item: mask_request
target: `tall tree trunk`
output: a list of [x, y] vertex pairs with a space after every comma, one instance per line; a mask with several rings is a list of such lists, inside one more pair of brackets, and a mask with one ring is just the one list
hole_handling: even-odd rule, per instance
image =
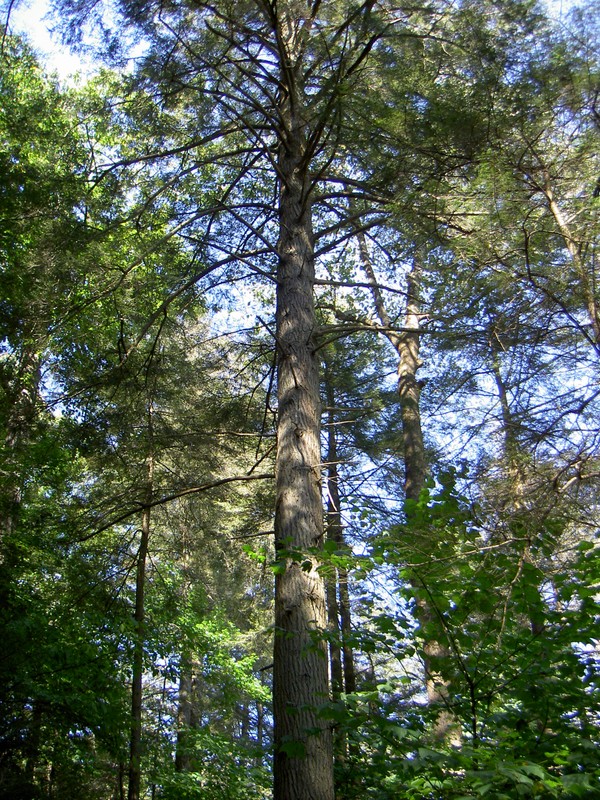
[[[327, 606], [329, 629], [331, 636], [329, 643], [329, 663], [331, 683], [331, 696], [334, 701], [339, 699], [344, 688], [343, 668], [342, 663], [341, 632], [339, 609], [337, 598], [337, 575], [332, 572], [328, 576], [326, 589], [327, 597]], [[329, 539], [329, 532], [326, 537]]]
[[4, 440], [5, 456], [4, 470], [7, 476], [2, 489], [3, 498], [0, 507], [0, 564], [4, 561], [6, 554], [5, 548], [16, 527], [21, 508], [23, 475], [22, 460], [23, 451], [32, 438], [32, 432], [36, 419], [40, 377], [40, 357], [37, 351], [24, 345], [18, 364], [13, 371], [9, 371], [4, 365], [0, 365], [0, 382], [9, 406]]
[[[262, 749], [264, 742], [264, 708], [263, 703], [256, 701], [256, 715], [257, 719], [256, 730], [256, 739], [258, 747]], [[263, 759], [262, 755], [257, 756], [256, 765], [259, 766], [263, 763]]]
[[[328, 415], [326, 467], [327, 476], [326, 489], [327, 502], [326, 519], [326, 535], [328, 540], [338, 544], [341, 539], [341, 520], [339, 506], [339, 495], [337, 483], [337, 457], [335, 435], [335, 418], [333, 389], [329, 380], [328, 369], [325, 365], [325, 376], [328, 410]], [[327, 590], [328, 616], [331, 639], [329, 645], [329, 653], [332, 697], [334, 701], [339, 698], [344, 689], [344, 680], [342, 660], [342, 635], [338, 597], [338, 570], [334, 568], [328, 573]]]
[[[298, 153], [299, 142], [291, 141], [279, 164], [282, 173], [277, 310], [278, 381], [278, 419], [276, 471], [276, 546], [281, 553], [290, 548], [306, 552], [322, 545], [323, 532], [321, 488], [319, 373], [313, 338], [316, 326], [312, 295], [314, 272], [310, 200], [298, 174], [301, 158]], [[331, 730], [317, 717], [316, 706], [326, 701], [328, 694], [326, 649], [321, 636], [327, 625], [324, 583], [317, 569], [318, 561], [313, 556], [310, 570], [292, 559], [284, 559], [285, 570], [276, 576], [275, 599], [274, 691], [275, 755], [275, 800], [330, 800], [333, 795]]]
[[39, 763], [42, 729], [42, 721], [43, 717], [42, 710], [42, 704], [38, 701], [32, 701], [31, 722], [29, 726], [29, 735], [26, 744], [26, 751], [25, 774], [27, 782], [32, 790], [36, 783], [36, 769]]
[[175, 768], [177, 772], [189, 771], [191, 767], [191, 756], [189, 748], [189, 732], [192, 727], [193, 717], [193, 687], [192, 660], [187, 656], [182, 656], [180, 668], [177, 715], [177, 730], [175, 764]]
[[[353, 653], [350, 642], [351, 628], [351, 615], [349, 599], [347, 570], [341, 566], [330, 570], [327, 589], [329, 624], [332, 637], [329, 645], [332, 697], [334, 701], [340, 698], [342, 692], [350, 693], [356, 691], [356, 684]], [[328, 541], [334, 542], [338, 550], [343, 549], [344, 544], [339, 485], [338, 457], [336, 433], [335, 394], [329, 367], [326, 361], [325, 368], [325, 380], [328, 411], [326, 468], [327, 479], [326, 484], [327, 505], [326, 522], [326, 533]], [[347, 737], [344, 733], [336, 732], [334, 739], [334, 754], [337, 761], [342, 764], [347, 755]]]
[[[421, 269], [416, 257], [407, 278], [406, 310], [402, 333], [394, 332], [370, 257], [364, 233], [359, 232], [357, 236], [361, 262], [371, 288], [377, 314], [382, 325], [389, 330], [385, 333], [399, 356], [397, 370], [405, 468], [404, 491], [407, 504], [407, 516], [410, 517], [410, 503], [418, 501], [427, 477], [427, 465], [420, 413], [420, 384], [417, 378], [417, 371], [421, 367], [420, 350], [421, 326], [420, 291]], [[453, 715], [441, 706], [447, 705], [448, 688], [437, 667], [440, 660], [449, 657], [448, 645], [437, 639], [429, 639], [424, 642], [423, 655], [427, 696], [429, 705], [440, 705], [440, 710], [434, 731], [436, 738], [445, 739], [454, 744], [459, 744], [459, 733], [455, 730]], [[416, 575], [411, 582], [415, 593], [417, 618], [421, 628], [426, 629], [435, 619], [436, 613]]]
[[[334, 800], [332, 736], [328, 724], [318, 717], [317, 706], [327, 701], [329, 692], [326, 646], [322, 634], [327, 625], [325, 589], [314, 550], [323, 546], [323, 514], [321, 486], [319, 367], [314, 340], [316, 322], [313, 299], [314, 263], [311, 190], [306, 153], [305, 124], [302, 118], [303, 94], [301, 87], [300, 36], [305, 21], [298, 5], [309, 18], [308, 3], [285, 4], [279, 24], [281, 80], [285, 87], [280, 106], [283, 129], [279, 158], [279, 225], [276, 321], [278, 404], [276, 479], [275, 542], [282, 570], [275, 577], [275, 631], [273, 685], [275, 756], [274, 769], [274, 800]], [[303, 552], [302, 564], [284, 555], [288, 548]]]
[[[399, 356], [398, 371], [398, 390], [400, 400], [405, 463], [405, 497], [407, 501], [417, 502], [424, 487], [427, 475], [427, 464], [421, 423], [420, 404], [420, 385], [416, 374], [422, 363], [420, 356], [420, 289], [421, 269], [416, 258], [407, 279], [406, 313], [404, 323], [404, 331], [398, 336], [397, 351]], [[423, 651], [427, 696], [430, 705], [440, 706], [433, 732], [435, 738], [457, 746], [461, 743], [460, 732], [453, 714], [448, 708], [448, 684], [439, 671], [440, 662], [449, 657], [449, 646], [441, 639], [429, 638], [424, 641]], [[430, 602], [425, 588], [416, 578], [414, 582], [418, 622], [424, 630], [436, 621], [437, 613]]]
[[[416, 259], [407, 278], [406, 312], [404, 322], [404, 330], [397, 338], [396, 348], [399, 356], [398, 369], [398, 391], [400, 400], [405, 466], [405, 497], [407, 501], [417, 502], [425, 485], [427, 470], [420, 411], [420, 386], [416, 374], [422, 363], [420, 357], [420, 307], [419, 298], [420, 268]], [[424, 660], [427, 695], [430, 704], [441, 704], [446, 700], [447, 687], [436, 666], [437, 661], [448, 656], [448, 647], [434, 638], [424, 642]], [[425, 628], [435, 620], [435, 612], [421, 586], [415, 581], [417, 609], [420, 626]], [[439, 738], [444, 738], [452, 719], [448, 714], [441, 710], [435, 732]]]
[[140, 800], [142, 740], [143, 663], [145, 636], [145, 594], [146, 568], [151, 520], [151, 505], [153, 490], [154, 459], [152, 452], [152, 411], [150, 407], [148, 424], [149, 428], [150, 450], [147, 462], [146, 506], [142, 510], [140, 543], [137, 558], [134, 620], [135, 624], [132, 672], [130, 752], [129, 767], [128, 800]]
[[596, 348], [600, 348], [600, 311], [596, 297], [598, 288], [594, 285], [594, 276], [588, 272], [582, 253], [582, 244], [573, 233], [570, 223], [560, 206], [553, 191], [549, 171], [545, 169], [543, 192], [550, 212], [555, 222], [569, 254], [579, 280], [579, 284], [583, 297], [588, 318], [592, 328]]
[[500, 354], [502, 350], [501, 334], [496, 327], [496, 323], [492, 320], [489, 341], [491, 368], [496, 386], [500, 407], [502, 426], [502, 438], [503, 454], [508, 482], [507, 492], [500, 492], [501, 510], [507, 510], [512, 513], [521, 509], [525, 480], [522, 462], [522, 453], [517, 432], [517, 423], [510, 408], [509, 389], [502, 374]]
[[[327, 539], [334, 542], [340, 550], [345, 546], [343, 530], [339, 484], [339, 460], [337, 447], [335, 409], [336, 397], [327, 364], [325, 368], [326, 395], [328, 410], [327, 449], [326, 461], [327, 467]], [[339, 683], [340, 690], [351, 693], [356, 691], [356, 680], [353, 650], [350, 642], [352, 633], [351, 610], [348, 587], [348, 574], [346, 569], [340, 566], [336, 569], [333, 578], [333, 589], [335, 600], [331, 611], [335, 613], [336, 632], [339, 636], [341, 647], [336, 655], [340, 662], [339, 674], [335, 676], [332, 669], [332, 685], [335, 677]]]
[[126, 764], [122, 761], [118, 764], [115, 789], [112, 796], [112, 800], [125, 800], [125, 786]]
[[361, 263], [371, 289], [377, 315], [382, 325], [387, 329], [386, 335], [396, 351], [398, 358], [397, 372], [398, 378], [398, 391], [401, 408], [402, 429], [404, 450], [405, 470], [404, 491], [407, 500], [418, 500], [427, 476], [427, 468], [420, 413], [420, 386], [416, 376], [422, 363], [419, 356], [420, 346], [420, 321], [421, 317], [419, 299], [420, 267], [415, 259], [407, 279], [406, 310], [404, 324], [404, 330], [400, 333], [394, 331], [372, 264], [364, 233], [358, 231], [357, 236]]
[[338, 573], [339, 605], [342, 634], [342, 647], [344, 682], [344, 688], [347, 695], [356, 692], [357, 688], [353, 649], [350, 643], [352, 633], [351, 610], [348, 587], [348, 571], [344, 568], [339, 568]]
[[[194, 724], [194, 664], [192, 656], [186, 644], [180, 654], [180, 669], [177, 714], [177, 726], [175, 756], [175, 768], [177, 772], [191, 771], [192, 761], [190, 749], [190, 732]], [[185, 578], [181, 587], [180, 602], [182, 608], [187, 608], [192, 577], [190, 546], [188, 540], [187, 533], [184, 529], [180, 558], [183, 574]]]
[[427, 469], [420, 410], [420, 385], [416, 374], [422, 363], [419, 355], [420, 349], [420, 315], [419, 297], [420, 267], [415, 259], [407, 280], [406, 313], [404, 323], [404, 330], [397, 338], [396, 348], [399, 358], [397, 371], [398, 377], [398, 391], [400, 400], [405, 463], [405, 496], [407, 500], [418, 501], [427, 477]]

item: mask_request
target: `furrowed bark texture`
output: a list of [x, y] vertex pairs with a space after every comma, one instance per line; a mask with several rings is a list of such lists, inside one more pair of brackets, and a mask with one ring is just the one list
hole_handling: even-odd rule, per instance
[[[323, 535], [321, 482], [319, 369], [313, 338], [316, 326], [313, 300], [314, 258], [310, 189], [304, 155], [304, 137], [294, 104], [289, 101], [283, 109], [287, 135], [282, 145], [279, 163], [280, 183], [277, 306], [278, 439], [277, 444], [275, 537], [279, 554], [288, 547], [302, 551], [321, 546]], [[316, 714], [316, 705], [327, 702], [329, 690], [326, 647], [321, 635], [327, 625], [327, 616], [324, 581], [317, 571], [317, 560], [306, 557], [303, 564], [285, 558], [285, 570], [276, 576], [274, 667], [273, 679], [275, 740], [274, 800], [334, 800], [331, 730]]]

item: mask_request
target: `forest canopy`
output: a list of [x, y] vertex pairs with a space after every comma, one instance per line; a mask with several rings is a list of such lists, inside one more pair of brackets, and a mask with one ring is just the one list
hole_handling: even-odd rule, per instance
[[98, 72], [67, 86], [46, 70], [28, 41], [12, 31], [13, 1], [3, 7], [0, 85], [0, 796], [17, 800], [343, 800], [590, 799], [599, 796], [600, 569], [596, 493], [600, 486], [600, 293], [597, 276], [600, 217], [600, 25], [593, 4], [574, 7], [557, 21], [534, 0], [432, 0], [407, 6], [384, 0], [148, 0], [54, 0], [56, 33], [77, 52], [93, 53]]

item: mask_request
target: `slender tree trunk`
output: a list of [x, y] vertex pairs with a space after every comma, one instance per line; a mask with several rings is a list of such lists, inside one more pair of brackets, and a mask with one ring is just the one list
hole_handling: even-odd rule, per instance
[[491, 357], [491, 367], [497, 390], [501, 413], [503, 453], [508, 481], [508, 497], [506, 492], [500, 492], [501, 506], [513, 513], [521, 507], [525, 478], [522, 465], [522, 454], [517, 433], [517, 425], [512, 413], [509, 400], [509, 390], [502, 374], [500, 355], [502, 348], [501, 339], [494, 323], [492, 323], [489, 341], [489, 345]]
[[377, 314], [382, 325], [389, 329], [386, 335], [396, 351], [398, 358], [397, 374], [398, 378], [398, 391], [401, 408], [402, 430], [404, 450], [405, 472], [404, 488], [406, 500], [417, 501], [427, 478], [427, 467], [421, 423], [420, 406], [420, 386], [416, 374], [422, 363], [419, 356], [421, 331], [420, 326], [421, 315], [419, 301], [420, 270], [416, 259], [407, 278], [406, 310], [404, 324], [404, 330], [400, 333], [394, 332], [372, 264], [364, 233], [360, 232], [357, 235], [361, 262], [369, 283]]
[[[274, 800], [334, 800], [332, 730], [318, 715], [317, 707], [327, 701], [329, 694], [326, 646], [322, 634], [327, 625], [325, 589], [314, 550], [322, 547], [323, 529], [321, 482], [319, 367], [314, 341], [316, 323], [313, 299], [314, 255], [310, 183], [306, 158], [305, 126], [301, 116], [302, 104], [299, 31], [304, 21], [296, 7], [286, 5], [279, 22], [282, 80], [286, 87], [280, 110], [284, 128], [279, 155], [279, 225], [276, 324], [278, 399], [276, 478], [275, 540], [282, 571], [275, 576], [275, 629], [273, 687], [275, 752], [274, 773]], [[289, 548], [303, 553], [302, 564], [285, 556]], [[299, 4], [308, 17], [307, 5]]]
[[[328, 600], [329, 622], [332, 638], [329, 645], [332, 697], [334, 701], [340, 698], [342, 692], [350, 693], [356, 691], [356, 685], [353, 652], [350, 644], [351, 622], [347, 570], [342, 567], [332, 568], [328, 581]], [[327, 539], [335, 543], [336, 549], [343, 550], [344, 544], [339, 485], [338, 457], [335, 418], [335, 395], [328, 364], [326, 362], [325, 371], [326, 394], [328, 410], [326, 470], [327, 476], [327, 502], [326, 529]], [[348, 753], [347, 735], [337, 730], [334, 736], [334, 754], [337, 762], [341, 764], [345, 761]]]
[[[392, 325], [376, 278], [364, 234], [360, 231], [357, 235], [361, 262], [371, 288], [377, 314], [382, 325], [390, 329], [386, 334], [398, 354], [397, 370], [405, 469], [404, 490], [407, 503], [407, 516], [410, 517], [410, 504], [418, 501], [427, 477], [427, 462], [421, 423], [420, 404], [421, 387], [417, 377], [417, 370], [421, 367], [420, 350], [421, 327], [420, 290], [421, 269], [415, 258], [407, 280], [406, 311], [402, 333], [397, 333], [391, 330]], [[460, 735], [455, 726], [453, 715], [442, 707], [447, 704], [448, 687], [437, 666], [440, 660], [448, 657], [449, 651], [446, 644], [436, 639], [425, 640], [423, 651], [426, 690], [429, 704], [441, 706], [434, 731], [436, 738], [445, 739], [454, 744], [460, 744]], [[416, 575], [412, 582], [415, 594], [417, 619], [421, 628], [426, 629], [437, 617]]]
[[143, 663], [145, 635], [145, 595], [146, 565], [150, 532], [154, 461], [152, 453], [152, 409], [149, 413], [149, 427], [150, 453], [147, 460], [147, 479], [146, 496], [148, 504], [142, 510], [140, 543], [137, 558], [134, 620], [135, 624], [132, 673], [131, 717], [128, 800], [140, 800], [142, 740]]
[[193, 691], [192, 663], [189, 657], [183, 656], [181, 662], [179, 684], [177, 715], [177, 730], [175, 768], [177, 772], [189, 771], [191, 767], [191, 756], [189, 750], [189, 732], [192, 727]]
[[[418, 502], [421, 492], [425, 485], [427, 470], [420, 411], [420, 386], [416, 374], [422, 363], [420, 357], [420, 308], [419, 297], [420, 269], [416, 260], [407, 278], [407, 301], [403, 332], [397, 337], [398, 367], [398, 390], [400, 399], [405, 465], [405, 497], [407, 501]], [[430, 704], [444, 704], [447, 696], [447, 685], [439, 673], [436, 662], [449, 656], [447, 645], [435, 639], [429, 639], [424, 642], [424, 660], [427, 695]], [[417, 611], [420, 626], [425, 628], [435, 620], [435, 612], [421, 586], [415, 580]], [[439, 714], [435, 732], [437, 738], [445, 738], [452, 723], [452, 716], [443, 710]]]
[[416, 260], [407, 279], [407, 302], [403, 333], [398, 337], [397, 350], [399, 356], [398, 369], [398, 392], [400, 397], [405, 463], [405, 497], [409, 500], [418, 501], [427, 477], [427, 469], [420, 411], [420, 385], [416, 374], [422, 363], [419, 355], [420, 349], [420, 318], [419, 295], [420, 269]]
[[[256, 726], [256, 738], [259, 748], [262, 748], [264, 743], [264, 707], [261, 702], [257, 701], [256, 706], [257, 723]], [[262, 764], [262, 756], [259, 756], [257, 760], [257, 765]]]
[[[350, 643], [352, 634], [351, 611], [348, 587], [348, 575], [345, 567], [338, 567], [333, 578], [333, 591], [335, 595], [335, 604], [332, 604], [332, 610], [335, 614], [335, 631], [339, 636], [341, 647], [335, 655], [340, 662], [339, 674], [334, 675], [332, 669], [332, 685], [337, 678], [340, 689], [348, 693], [356, 692], [356, 681], [353, 650]], [[336, 398], [327, 365], [325, 378], [328, 412], [327, 447], [327, 538], [335, 543], [340, 550], [345, 546], [343, 531], [339, 485], [339, 462], [336, 433], [335, 406]]]
[[[504, 621], [507, 617], [513, 588], [525, 565], [535, 563], [531, 550], [531, 542], [539, 533], [535, 515], [526, 499], [527, 479], [524, 457], [526, 453], [517, 435], [517, 424], [509, 402], [509, 389], [502, 373], [500, 355], [502, 349], [500, 336], [493, 323], [489, 342], [492, 368], [497, 389], [501, 412], [503, 443], [503, 454], [508, 485], [506, 490], [500, 492], [500, 511], [514, 522], [515, 518], [523, 522], [523, 530], [528, 532], [525, 537], [521, 536], [520, 548], [517, 572], [507, 589], [503, 612], [502, 632], [504, 629]], [[528, 622], [532, 637], [543, 642], [546, 634], [545, 624], [538, 615], [529, 611]], [[535, 721], [540, 735], [552, 724], [552, 720], [545, 718]], [[543, 647], [540, 664], [548, 664], [549, 654], [548, 649]], [[537, 688], [537, 692], [546, 687], [542, 681]], [[545, 582], [544, 592], [548, 591], [547, 582], [552, 583], [551, 579]], [[540, 605], [546, 605], [544, 599], [540, 595]]]
[[338, 573], [339, 603], [342, 632], [342, 646], [344, 681], [344, 686], [346, 694], [350, 694], [356, 692], [357, 688], [353, 649], [350, 643], [352, 632], [351, 611], [348, 587], [348, 571], [344, 568], [339, 568]]
[[[326, 523], [326, 534], [328, 540], [338, 544], [341, 537], [341, 522], [339, 510], [339, 496], [337, 484], [337, 466], [335, 462], [337, 458], [334, 426], [335, 424], [335, 415], [333, 407], [333, 390], [328, 379], [327, 368], [325, 377], [328, 407], [328, 426], [327, 433], [328, 447], [326, 456], [327, 474], [326, 490], [327, 500]], [[344, 688], [344, 681], [342, 661], [342, 636], [339, 605], [337, 597], [338, 581], [338, 573], [335, 567], [328, 573], [327, 590], [328, 616], [331, 637], [329, 648], [332, 699], [338, 700]]]
[[[194, 663], [191, 654], [186, 645], [180, 655], [180, 669], [177, 714], [177, 727], [175, 757], [175, 768], [177, 772], [191, 771], [192, 762], [189, 739], [189, 735], [194, 723]], [[188, 603], [190, 586], [192, 581], [191, 572], [191, 564], [190, 545], [187, 539], [187, 533], [184, 529], [182, 541], [182, 550], [180, 557], [183, 573], [185, 577], [182, 586], [180, 599], [181, 607], [186, 608]]]
[[112, 800], [125, 800], [125, 785], [126, 766], [124, 762], [120, 762], [118, 766], [117, 775], [117, 779], [114, 794], [113, 792]]
[[596, 293], [593, 279], [588, 272], [582, 256], [582, 244], [572, 232], [569, 220], [565, 216], [553, 191], [549, 173], [545, 169], [545, 183], [543, 190], [548, 207], [562, 237], [578, 276], [589, 321], [592, 327], [596, 348], [600, 347], [600, 312], [596, 298]]
[[0, 507], [0, 564], [4, 561], [6, 554], [5, 547], [16, 527], [21, 509], [23, 476], [22, 461], [22, 452], [32, 437], [32, 432], [36, 419], [40, 374], [40, 356], [35, 350], [24, 347], [15, 374], [7, 374], [0, 364], [0, 381], [9, 403], [4, 443], [5, 453], [5, 462], [4, 469], [8, 477], [4, 482], [2, 489], [3, 498]]
[[334, 701], [338, 700], [344, 688], [343, 668], [342, 663], [341, 630], [338, 601], [337, 603], [337, 576], [334, 574], [329, 574], [327, 581], [327, 605], [329, 629], [331, 636], [329, 643], [329, 663], [331, 683], [331, 696]]
[[32, 705], [31, 719], [31, 723], [29, 727], [29, 735], [27, 741], [25, 771], [26, 780], [30, 787], [36, 786], [36, 770], [39, 762], [42, 730], [42, 722], [43, 716], [41, 703], [35, 700]]

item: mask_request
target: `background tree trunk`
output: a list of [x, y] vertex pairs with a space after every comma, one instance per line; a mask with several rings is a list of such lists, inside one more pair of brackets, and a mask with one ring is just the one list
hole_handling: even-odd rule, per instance
[[[402, 333], [394, 332], [370, 257], [364, 233], [359, 232], [357, 236], [361, 262], [371, 288], [377, 315], [382, 325], [389, 329], [386, 335], [396, 351], [398, 358], [397, 370], [405, 470], [404, 491], [406, 501], [417, 502], [425, 485], [427, 474], [427, 462], [421, 423], [420, 402], [421, 388], [416, 374], [422, 363], [420, 356], [421, 319], [420, 298], [420, 285], [421, 269], [415, 257], [407, 278], [406, 311]], [[449, 656], [447, 644], [436, 639], [424, 641], [423, 656], [427, 697], [430, 705], [445, 703], [447, 694], [445, 683], [436, 666], [436, 662]], [[415, 593], [417, 619], [422, 629], [435, 622], [435, 610], [431, 606], [424, 588], [415, 576], [411, 582]], [[456, 745], [459, 741], [453, 729], [453, 715], [441, 708], [434, 731], [436, 738], [445, 739], [450, 737]]]
[[191, 659], [187, 656], [182, 656], [180, 668], [177, 714], [177, 732], [175, 766], [177, 772], [189, 771], [191, 767], [191, 758], [189, 750], [189, 732], [193, 723], [193, 700], [192, 693], [193, 687], [192, 664]]
[[[339, 684], [338, 696], [341, 691], [348, 693], [356, 692], [356, 680], [353, 651], [350, 641], [352, 625], [347, 570], [341, 566], [336, 568], [331, 580], [331, 589], [333, 600], [328, 600], [330, 608], [330, 626], [335, 621], [335, 632], [339, 639], [335, 660], [339, 662], [339, 671], [334, 672], [332, 665], [332, 688]], [[327, 450], [326, 460], [327, 470], [327, 539], [336, 543], [338, 550], [345, 547], [342, 521], [340, 492], [339, 487], [339, 459], [336, 435], [336, 424], [335, 413], [336, 401], [334, 387], [327, 362], [325, 368], [326, 398], [328, 409]], [[334, 660], [330, 652], [330, 661]], [[334, 700], [336, 696], [334, 690], [333, 694]]]
[[131, 723], [128, 795], [128, 800], [139, 800], [141, 781], [142, 724], [143, 676], [143, 666], [145, 631], [145, 598], [146, 564], [150, 532], [153, 485], [154, 459], [152, 451], [152, 410], [150, 406], [148, 417], [148, 430], [150, 445], [150, 453], [147, 460], [147, 475], [146, 498], [147, 505], [143, 508], [141, 523], [141, 536], [137, 559], [134, 619], [135, 623], [132, 674]]

